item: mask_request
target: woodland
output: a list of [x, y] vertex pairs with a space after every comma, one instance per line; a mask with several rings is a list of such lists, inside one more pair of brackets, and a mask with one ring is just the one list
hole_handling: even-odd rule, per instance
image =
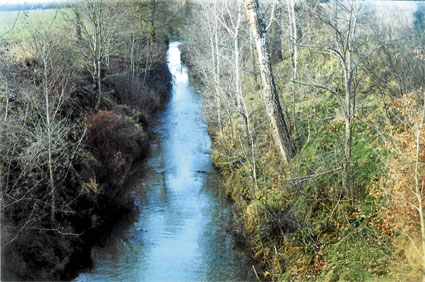
[[211, 156], [227, 199], [235, 205], [237, 219], [231, 232], [261, 268], [256, 278], [269, 281], [425, 281], [425, 148], [425, 4], [418, 2], [411, 13], [401, 9], [390, 10], [391, 1], [386, 1], [386, 8], [374, 6], [373, 2], [338, 0], [227, 0], [213, 1], [191, 0], [88, 0], [70, 2], [52, 10], [36, 24], [31, 11], [14, 14], [7, 28], [0, 29], [0, 138], [1, 280], [70, 280], [81, 269], [90, 266], [90, 248], [101, 244], [114, 224], [134, 211], [134, 199], [126, 193], [127, 182], [137, 164], [143, 162], [153, 137], [152, 127], [169, 96], [172, 78], [167, 66], [166, 52], [169, 41], [181, 41], [182, 60], [189, 67], [190, 81], [202, 98], [209, 133], [213, 141]]
[[239, 211], [239, 234], [263, 269], [263, 277], [268, 280], [358, 281], [373, 280], [424, 280], [425, 261], [424, 174], [423, 169], [424, 147], [424, 52], [425, 6], [419, 2], [411, 13], [403, 14], [402, 9], [394, 11], [390, 0], [382, 9], [368, 2], [356, 1], [262, 1], [236, 0], [232, 1], [198, 1], [191, 6], [191, 19], [183, 36], [185, 43], [185, 59], [191, 68], [192, 80], [202, 94], [206, 106], [210, 132], [214, 139], [212, 158], [222, 177], [222, 183], [228, 197], [234, 201]]
[[69, 2], [56, 9], [20, 11], [16, 12], [0, 36], [0, 77], [1, 121], [0, 125], [1, 223], [1, 280], [56, 280], [70, 280], [80, 268], [90, 267], [90, 250], [93, 245], [100, 244], [114, 224], [135, 210], [134, 203], [126, 192], [126, 184], [135, 166], [146, 155], [151, 133], [151, 125], [168, 97], [171, 84], [171, 75], [166, 64], [167, 34], [176, 34], [180, 19], [177, 15], [184, 10], [179, 3], [170, 2], [89, 0]]

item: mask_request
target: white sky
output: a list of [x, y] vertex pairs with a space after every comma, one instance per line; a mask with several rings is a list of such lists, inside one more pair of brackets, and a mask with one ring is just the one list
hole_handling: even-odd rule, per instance
[[0, 5], [7, 4], [16, 4], [33, 3], [38, 3], [55, 2], [59, 2], [55, 0], [54, 1], [50, 0], [0, 0]]

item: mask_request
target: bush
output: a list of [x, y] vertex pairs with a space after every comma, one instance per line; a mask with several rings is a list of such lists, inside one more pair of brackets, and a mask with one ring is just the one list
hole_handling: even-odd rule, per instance
[[[86, 117], [85, 122], [87, 126], [87, 137], [89, 146], [94, 154], [98, 159], [107, 169], [107, 175], [113, 174], [119, 177], [120, 179], [126, 175], [134, 161], [143, 155], [147, 148], [146, 135], [140, 126], [135, 124], [133, 120], [112, 112], [99, 110], [96, 114]], [[105, 174], [101, 175], [101, 177], [105, 177]], [[105, 179], [100, 179], [101, 182]]]

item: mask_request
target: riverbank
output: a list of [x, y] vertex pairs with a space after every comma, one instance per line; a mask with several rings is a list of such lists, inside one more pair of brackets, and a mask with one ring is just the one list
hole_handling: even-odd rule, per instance
[[[272, 147], [273, 139], [265, 121], [266, 113], [264, 108], [260, 107], [256, 113], [256, 143], [255, 162], [257, 179], [252, 178], [252, 162], [246, 148], [239, 139], [245, 136], [241, 131], [241, 116], [233, 117], [234, 129], [229, 124], [220, 131], [215, 120], [216, 112], [209, 112], [209, 131], [212, 137], [212, 156], [213, 164], [220, 173], [221, 183], [226, 195], [236, 205], [236, 218], [232, 227], [233, 231], [249, 250], [249, 254], [262, 268], [256, 272], [264, 279], [271, 281], [316, 281], [357, 280], [361, 281], [379, 279], [390, 280], [394, 277], [400, 277], [398, 273], [391, 273], [391, 262], [393, 233], [382, 219], [382, 198], [373, 191], [376, 179], [380, 177], [382, 167], [372, 160], [374, 154], [363, 142], [355, 144], [365, 152], [357, 160], [365, 166], [357, 167], [354, 173], [359, 176], [359, 186], [366, 190], [358, 194], [353, 207], [350, 201], [344, 199], [338, 187], [339, 169], [326, 169], [331, 162], [318, 164], [319, 176], [310, 175], [303, 169], [318, 161], [317, 155], [323, 147], [330, 146], [338, 131], [342, 129], [341, 120], [331, 124], [329, 132], [321, 130], [321, 134], [309, 137], [316, 142], [309, 141], [290, 166], [282, 162], [277, 151]], [[247, 92], [249, 108], [261, 104], [260, 93], [255, 92]], [[307, 101], [298, 105], [298, 111], [312, 112], [311, 103]], [[326, 97], [322, 104], [313, 110], [317, 112], [325, 111], [331, 102]], [[196, 80], [200, 77], [192, 76], [192, 83], [197, 85], [200, 92], [205, 92], [207, 88]], [[257, 89], [252, 79], [245, 89]], [[303, 130], [311, 130], [315, 124], [303, 124]], [[211, 103], [209, 107], [215, 109], [209, 97], [204, 97], [204, 103]], [[360, 134], [366, 138], [371, 132], [366, 131]]]
[[97, 248], [93, 251], [94, 267], [85, 271], [78, 277], [76, 281], [106, 281], [112, 278], [121, 281], [255, 281], [251, 260], [243, 253], [229, 231], [233, 217], [231, 207], [221, 194], [216, 172], [212, 166], [209, 151], [211, 142], [203, 119], [201, 97], [192, 91], [188, 79], [188, 70], [180, 61], [179, 42], [171, 42], [168, 59], [169, 67], [174, 79], [170, 100], [160, 118], [155, 130], [159, 136], [151, 145], [151, 151], [141, 177], [135, 182], [131, 192], [136, 200], [139, 211], [135, 216], [134, 221], [120, 224], [120, 228], [111, 234], [107, 244], [101, 248]]
[[[7, 193], [15, 199], [20, 196], [14, 190], [4, 191], [2, 214], [2, 280], [71, 280], [80, 270], [91, 266], [91, 248], [102, 243], [114, 225], [135, 210], [134, 200], [128, 195], [126, 183], [131, 175], [135, 164], [139, 164], [146, 157], [152, 137], [152, 124], [155, 124], [158, 114], [168, 100], [172, 77], [166, 63], [166, 53], [169, 42], [157, 42], [155, 59], [150, 70], [133, 78], [127, 73], [112, 76], [103, 81], [103, 96], [98, 109], [94, 112], [92, 95], [86, 90], [90, 88], [90, 78], [81, 69], [75, 68], [68, 70], [74, 73], [72, 91], [62, 105], [58, 115], [67, 119], [67, 127], [73, 129], [67, 134], [62, 136], [60, 142], [70, 145], [62, 150], [74, 150], [74, 155], [61, 182], [55, 185], [55, 214], [53, 224], [48, 212], [41, 212], [46, 209], [40, 197], [46, 188], [42, 185], [32, 184], [31, 180], [21, 176], [25, 169], [14, 168], [8, 175], [8, 181], [20, 186], [29, 198], [14, 202], [7, 198]], [[20, 77], [25, 81], [37, 80], [37, 73], [33, 70], [38, 68], [38, 63], [30, 58], [21, 57], [18, 61], [10, 61], [11, 65], [9, 73]], [[108, 72], [112, 74], [119, 73], [122, 66], [122, 57], [113, 57], [110, 61]], [[5, 146], [13, 141], [12, 130], [3, 122], [2, 132]], [[12, 116], [14, 121], [21, 121], [27, 131], [31, 131], [33, 126], [26, 116]], [[19, 113], [18, 107], [25, 107], [25, 101], [18, 95], [13, 102], [14, 112]], [[9, 81], [9, 88], [18, 88], [24, 81]], [[17, 153], [25, 151], [25, 143], [20, 142]], [[31, 192], [30, 185], [37, 185]], [[26, 225], [22, 225], [23, 219], [28, 221]], [[19, 228], [25, 228], [25, 232], [19, 232]]]
[[[286, 3], [276, 4], [276, 19], [270, 19], [267, 32], [270, 67], [274, 75], [270, 87], [275, 88], [280, 106], [275, 109], [282, 117], [281, 129], [287, 130], [285, 145], [293, 146], [293, 154], [287, 162], [273, 136], [273, 111], [267, 109], [270, 93], [264, 93], [262, 81], [268, 70], [256, 49], [255, 36], [251, 36], [249, 25], [240, 24], [247, 20], [237, 3], [198, 5], [185, 35], [185, 62], [191, 67], [192, 81], [202, 94], [209, 130], [213, 139], [212, 152], [213, 164], [218, 168], [226, 194], [238, 207], [239, 215], [235, 232], [248, 241], [251, 255], [261, 266], [265, 279], [272, 281], [366, 281], [419, 280], [423, 277], [424, 253], [422, 248], [424, 191], [420, 188], [423, 166], [423, 104], [423, 7], [419, 5], [412, 16], [414, 25], [407, 24], [400, 13], [397, 23], [387, 29], [375, 29], [384, 26], [384, 19], [356, 14], [354, 5], [347, 8], [344, 3], [318, 4], [303, 1], [295, 4]], [[358, 60], [352, 79], [344, 79], [341, 73], [348, 74], [345, 58]], [[350, 22], [354, 17], [359, 25], [350, 38]], [[350, 42], [357, 47], [351, 50], [334, 42]], [[258, 13], [269, 16], [266, 6], [260, 6]], [[260, 77], [260, 65], [267, 69]]]

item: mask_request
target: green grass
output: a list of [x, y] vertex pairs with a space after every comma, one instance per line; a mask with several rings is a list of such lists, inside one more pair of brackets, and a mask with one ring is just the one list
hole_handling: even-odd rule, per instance
[[8, 41], [19, 41], [28, 38], [31, 33], [31, 30], [37, 30], [41, 26], [46, 26], [50, 25], [52, 29], [58, 28], [64, 26], [64, 16], [67, 10], [65, 9], [35, 9], [37, 10], [15, 11], [0, 11], [0, 38], [4, 36], [4, 39]]

